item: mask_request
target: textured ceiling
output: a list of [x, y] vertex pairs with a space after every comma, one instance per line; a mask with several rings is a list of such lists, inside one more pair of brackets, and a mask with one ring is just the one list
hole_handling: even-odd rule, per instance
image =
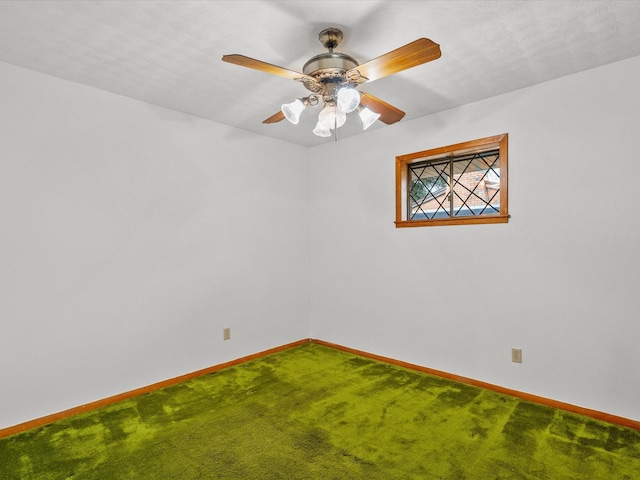
[[[335, 25], [344, 31], [344, 40], [336, 50], [347, 53], [362, 63], [424, 36], [441, 45], [441, 59], [363, 85], [359, 88], [407, 112], [404, 121], [605, 64], [640, 55], [640, 1], [253, 1], [6, 1], [0, 1], [0, 60], [44, 73], [300, 145], [311, 146], [331, 141], [311, 134], [319, 108], [305, 111], [298, 126], [285, 121], [265, 126], [262, 121], [278, 111], [280, 105], [309, 93], [300, 83], [220, 61], [223, 54], [242, 54], [299, 72], [308, 58], [326, 51], [317, 39], [321, 29]], [[357, 116], [338, 131], [340, 138], [363, 133]], [[378, 122], [363, 134], [373, 136], [378, 128], [390, 128]]]

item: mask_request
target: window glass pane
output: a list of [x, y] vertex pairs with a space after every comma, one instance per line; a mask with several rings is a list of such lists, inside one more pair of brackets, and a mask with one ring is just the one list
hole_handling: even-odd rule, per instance
[[453, 159], [454, 170], [453, 181], [453, 193], [452, 200], [453, 216], [458, 217], [479, 215], [500, 214], [499, 194], [500, 186], [500, 171], [498, 151], [494, 151]]
[[449, 160], [443, 162], [437, 162], [414, 164], [409, 166], [410, 185], [410, 189], [408, 197], [408, 211], [410, 220], [420, 220], [445, 217], [449, 217], [450, 207], [448, 199], [449, 187]]

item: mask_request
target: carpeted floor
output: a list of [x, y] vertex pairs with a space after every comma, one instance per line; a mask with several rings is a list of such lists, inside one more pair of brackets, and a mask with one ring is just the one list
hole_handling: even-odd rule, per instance
[[52, 480], [57, 479], [182, 479], [265, 479], [434, 480], [438, 479], [475, 480], [513, 479], [640, 480], [640, 431], [605, 423], [346, 353], [316, 344], [307, 344], [272, 355], [0, 440], [0, 479]]

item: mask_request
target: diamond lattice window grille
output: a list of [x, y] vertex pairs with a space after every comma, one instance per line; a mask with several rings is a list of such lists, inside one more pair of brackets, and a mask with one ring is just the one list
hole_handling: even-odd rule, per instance
[[407, 196], [408, 220], [417, 220], [500, 214], [500, 159], [499, 150], [492, 151], [453, 156], [447, 158], [414, 163], [407, 166], [410, 189]]

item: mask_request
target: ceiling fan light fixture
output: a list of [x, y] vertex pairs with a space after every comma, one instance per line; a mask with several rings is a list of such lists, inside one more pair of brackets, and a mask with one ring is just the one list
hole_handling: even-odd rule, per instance
[[366, 107], [359, 109], [359, 115], [363, 125], [363, 131], [370, 127], [374, 123], [375, 123], [380, 116], [381, 115], [372, 111]]
[[337, 105], [338, 109], [346, 113], [354, 112], [360, 103], [360, 93], [356, 89], [349, 87], [344, 87], [339, 89], [337, 95]]
[[287, 120], [293, 124], [298, 124], [300, 115], [306, 106], [301, 99], [296, 99], [295, 101], [281, 106], [281, 110]]
[[346, 113], [337, 108], [335, 104], [331, 103], [332, 104], [326, 104], [322, 111], [320, 113], [318, 117], [318, 121], [324, 126], [329, 129], [339, 128], [345, 124], [346, 120]]
[[330, 137], [331, 135], [331, 130], [324, 125], [319, 121], [318, 122], [313, 131], [313, 132], [316, 136], [323, 137]]

